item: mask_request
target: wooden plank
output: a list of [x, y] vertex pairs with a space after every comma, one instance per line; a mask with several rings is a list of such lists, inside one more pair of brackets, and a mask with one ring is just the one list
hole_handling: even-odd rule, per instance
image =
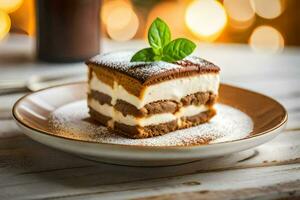
[[[300, 174], [299, 169], [300, 151], [299, 147], [300, 139], [300, 131], [296, 132], [291, 131], [281, 135], [272, 141], [253, 150], [242, 152], [221, 158], [215, 159], [204, 160], [183, 165], [167, 167], [145, 168], [120, 166], [97, 163], [78, 158], [71, 155], [54, 150], [39, 144], [23, 136], [14, 137], [0, 140], [0, 180], [6, 180], [0, 182], [0, 193], [7, 199], [16, 199], [24, 197], [31, 198], [48, 198], [66, 196], [79, 196], [87, 194], [98, 195], [105, 197], [108, 195], [112, 197], [121, 190], [126, 194], [137, 195], [146, 194], [148, 190], [152, 191], [151, 195], [161, 187], [162, 193], [170, 191], [189, 191], [190, 185], [187, 188], [186, 183], [190, 183], [194, 181], [199, 182], [208, 173], [211, 177], [216, 173], [218, 174], [225, 170], [230, 170], [229, 174], [233, 173], [231, 177], [238, 177], [242, 175], [234, 175], [235, 169], [248, 175], [237, 180], [243, 182], [245, 188], [247, 181], [242, 179], [249, 179], [248, 171], [267, 169], [271, 169], [275, 171], [276, 175], [268, 184], [278, 181], [277, 183], [295, 181], [298, 176], [293, 174], [285, 175], [289, 171], [294, 171]], [[280, 172], [282, 166], [271, 168], [265, 166], [267, 166], [296, 163], [290, 170]], [[254, 180], [265, 181], [264, 171]], [[234, 190], [238, 189], [235, 184], [229, 186]], [[213, 181], [208, 184], [218, 184]], [[223, 181], [222, 176], [217, 179]], [[255, 187], [254, 183], [248, 187]], [[253, 168], [253, 167], [264, 167], [262, 168]], [[177, 180], [181, 180], [180, 184]], [[209, 187], [216, 187], [212, 185]]]
[[168, 194], [150, 197], [142, 198], [138, 198], [141, 200], [165, 200], [169, 199], [176, 200], [176, 199], [181, 200], [198, 200], [205, 199], [216, 200], [223, 199], [221, 200], [244, 199], [265, 199], [269, 200], [278, 199], [284, 199], [295, 200], [300, 198], [300, 181], [296, 181], [292, 182], [286, 183], [281, 183], [269, 186], [265, 186], [260, 188], [250, 188], [235, 190], [204, 190], [193, 192], [188, 192]]
[[0, 120], [0, 142], [1, 144], [1, 140], [2, 138], [6, 138], [13, 137], [19, 135], [23, 135], [23, 134], [20, 129], [19, 129], [14, 121], [10, 119], [6, 119], [8, 120]]
[[[85, 182], [80, 178], [75, 176], [68, 182], [56, 179], [50, 177], [46, 178], [40, 178], [47, 180], [38, 184], [30, 185], [19, 185], [19, 187], [1, 187], [0, 198], [5, 199], [82, 199], [117, 199], [138, 198], [176, 193], [189, 192], [193, 192], [204, 193], [208, 191], [213, 193], [217, 192], [216, 197], [222, 197], [220, 192], [225, 191], [236, 193], [241, 190], [240, 199], [243, 199], [243, 192], [258, 191], [262, 189], [261, 193], [269, 194], [271, 189], [273, 194], [277, 192], [283, 196], [290, 192], [293, 193], [295, 189], [298, 196], [300, 173], [300, 164], [292, 164], [294, 165], [273, 166], [271, 167], [244, 169], [239, 169], [215, 172], [198, 173], [196, 174], [164, 178], [135, 181], [132, 182], [124, 181], [120, 183], [108, 184], [100, 184], [98, 180], [101, 176], [94, 174], [94, 179], [90, 179], [90, 182]], [[279, 187], [278, 184], [284, 184], [293, 185], [293, 189], [286, 191], [288, 192], [272, 190]]]

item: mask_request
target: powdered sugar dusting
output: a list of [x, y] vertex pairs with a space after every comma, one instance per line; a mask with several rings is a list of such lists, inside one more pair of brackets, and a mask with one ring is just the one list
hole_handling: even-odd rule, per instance
[[240, 139], [247, 137], [252, 130], [253, 126], [252, 120], [244, 113], [232, 107], [220, 104], [217, 104], [216, 107], [218, 114], [208, 123], [187, 129], [180, 130], [166, 134], [167, 135], [144, 139], [132, 139], [121, 136], [107, 130], [107, 128], [91, 121], [89, 117], [86, 100], [83, 100], [68, 104], [55, 110], [50, 116], [51, 126], [53, 130], [53, 134], [78, 140], [90, 141], [102, 143], [122, 144], [129, 145], [158, 146], [177, 146], [201, 144], [209, 142], [211, 143], [215, 143]]
[[[147, 80], [148, 78], [165, 72], [182, 68], [183, 66], [178, 63], [168, 63], [163, 61], [149, 62], [130, 62], [131, 57], [134, 55], [135, 51], [117, 51], [117, 52], [101, 54], [94, 57], [89, 60], [90, 63], [92, 63], [110, 68], [130, 75], [131, 76], [143, 81]], [[207, 61], [198, 57], [192, 56], [188, 56], [182, 61], [188, 61], [196, 65], [201, 66], [201, 68], [218, 68], [218, 67]]]

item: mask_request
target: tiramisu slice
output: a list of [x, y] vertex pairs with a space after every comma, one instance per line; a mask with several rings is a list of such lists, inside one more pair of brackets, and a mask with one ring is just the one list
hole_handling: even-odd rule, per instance
[[88, 103], [91, 117], [108, 127], [132, 138], [143, 138], [156, 136], [180, 129], [191, 127], [208, 121], [214, 116], [216, 112], [213, 107], [218, 95], [219, 79], [219, 68], [213, 64], [207, 61], [197, 57], [191, 56], [186, 57], [182, 60], [170, 63], [164, 61], [142, 62], [129, 62], [135, 52], [125, 51], [104, 54], [94, 57], [87, 62], [89, 69], [88, 88]]

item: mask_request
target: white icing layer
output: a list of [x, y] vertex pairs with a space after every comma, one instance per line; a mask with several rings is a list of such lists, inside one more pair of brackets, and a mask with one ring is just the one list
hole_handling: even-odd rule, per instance
[[175, 120], [180, 120], [181, 117], [187, 117], [199, 114], [200, 113], [208, 110], [208, 108], [204, 105], [197, 106], [193, 105], [185, 106], [187, 107], [182, 107], [178, 112], [174, 114], [170, 113], [166, 113], [156, 114], [146, 118], [138, 118], [131, 115], [127, 115], [125, 116], [120, 112], [114, 109], [113, 106], [110, 106], [106, 104], [102, 105], [97, 101], [93, 99], [88, 100], [88, 105], [101, 114], [112, 118], [112, 121], [114, 121], [128, 125], [135, 126], [135, 125], [144, 126], [155, 125], [168, 122]]
[[139, 109], [143, 107], [147, 104], [155, 101], [164, 100], [173, 100], [178, 101], [185, 96], [199, 92], [211, 92], [214, 94], [218, 94], [219, 82], [219, 75], [215, 73], [205, 74], [201, 74], [196, 76], [179, 78], [162, 82], [157, 84], [151, 85], [145, 88], [143, 95], [139, 98], [134, 95], [127, 92], [128, 91], [121, 86], [123, 85], [119, 85], [115, 82], [113, 88], [99, 80], [93, 72], [92, 77], [90, 84], [90, 89], [104, 93], [112, 97], [112, 104], [114, 105], [116, 99], [120, 99], [125, 101], [133, 105]]
[[167, 99], [170, 100], [180, 101], [180, 99], [188, 95], [193, 94], [199, 92], [211, 92], [214, 94], [218, 94], [219, 80], [219, 75], [214, 73], [209, 74], [202, 74], [195, 76], [179, 78], [167, 81], [162, 82], [154, 85], [152, 85], [146, 88], [143, 99], [143, 103], [144, 105], [151, 102]]
[[111, 86], [110, 86], [98, 79], [94, 71], [92, 74], [92, 76], [89, 82], [89, 89], [95, 90], [103, 93], [108, 95], [112, 97], [113, 95], [113, 90]]
[[196, 115], [202, 112], [204, 112], [208, 110], [207, 106], [203, 105], [195, 106], [197, 105], [187, 105], [189, 106], [182, 107], [176, 114], [177, 117], [188, 117]]
[[97, 100], [93, 99], [88, 99], [88, 105], [95, 110], [101, 114], [108, 117], [113, 117], [114, 113], [114, 108], [111, 106], [107, 104], [105, 104], [101, 105]]
[[128, 115], [124, 116], [121, 112], [117, 111], [115, 111], [115, 117], [114, 121], [128, 125], [134, 126], [137, 125], [144, 127], [144, 126], [155, 125], [168, 122], [175, 120], [176, 120], [176, 116], [171, 113], [166, 113], [156, 114], [151, 116], [147, 118], [137, 118], [131, 115]]

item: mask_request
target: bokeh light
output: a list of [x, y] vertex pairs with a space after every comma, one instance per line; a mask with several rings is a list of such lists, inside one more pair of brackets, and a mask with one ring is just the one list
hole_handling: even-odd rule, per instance
[[0, 11], [0, 40], [2, 40], [6, 35], [9, 31], [10, 30], [11, 22], [9, 17], [7, 13], [1, 10]]
[[284, 1], [282, 0], [251, 0], [251, 4], [257, 15], [258, 15], [261, 17], [268, 19], [273, 19], [279, 16], [283, 13], [284, 9]]
[[107, 16], [106, 26], [107, 32], [110, 37], [115, 40], [122, 41], [124, 41], [132, 39], [135, 35], [138, 29], [139, 25], [139, 21], [137, 16], [133, 9], [129, 6], [130, 7], [126, 6], [125, 7], [121, 6], [122, 7], [116, 7], [110, 11], [108, 15]]
[[229, 18], [229, 24], [231, 27], [239, 30], [248, 28], [252, 25], [255, 20], [255, 13], [253, 8], [251, 5], [251, 0], [224, 0], [224, 6], [228, 14]]
[[218, 38], [225, 26], [227, 22], [227, 16], [224, 8], [221, 3], [215, 0], [193, 0], [188, 6], [186, 11], [185, 20], [187, 26], [191, 32], [201, 40], [206, 41], [212, 41]]
[[20, 8], [14, 12], [10, 14], [11, 19], [12, 23], [12, 29], [22, 31], [20, 32], [24, 32], [27, 34], [31, 36], [35, 34], [35, 13], [34, 0], [24, 0], [24, 1]]
[[274, 28], [270, 26], [263, 25], [256, 28], [253, 32], [250, 38], [249, 43], [252, 49], [256, 51], [274, 53], [283, 49], [284, 45], [284, 39], [280, 32]]
[[159, 17], [165, 21], [169, 26], [171, 30], [172, 36], [173, 38], [181, 37], [186, 34], [185, 23], [184, 19], [185, 15], [185, 4], [183, 4], [183, 1], [163, 1], [154, 6], [152, 10], [150, 12], [148, 16], [147, 23], [147, 25], [145, 29], [145, 36], [147, 36], [147, 33], [148, 29], [153, 21], [158, 17]]
[[23, 1], [24, 0], [0, 0], [0, 10], [2, 10], [7, 13], [10, 13], [16, 11], [21, 5]]
[[132, 9], [132, 5], [131, 5], [130, 1], [126, 0], [105, 0], [107, 1], [103, 1], [103, 4], [101, 10], [101, 19], [104, 24], [107, 24], [107, 21], [109, 16], [113, 10], [120, 8], [128, 9]]

